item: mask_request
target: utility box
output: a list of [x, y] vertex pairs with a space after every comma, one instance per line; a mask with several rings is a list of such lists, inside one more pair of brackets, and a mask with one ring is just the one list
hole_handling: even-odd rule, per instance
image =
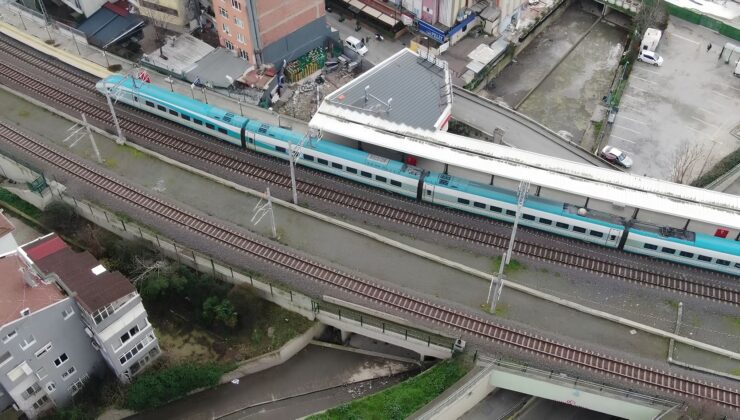
[[656, 51], [660, 40], [662, 36], [662, 31], [654, 28], [647, 28], [644, 35], [641, 43], [640, 50], [646, 50], [654, 52]]

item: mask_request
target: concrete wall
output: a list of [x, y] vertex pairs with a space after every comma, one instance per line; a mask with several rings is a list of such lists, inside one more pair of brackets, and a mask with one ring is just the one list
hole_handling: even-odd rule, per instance
[[282, 62], [282, 60], [291, 61], [296, 59], [311, 50], [318, 47], [323, 47], [328, 37], [334, 36], [336, 42], [340, 42], [338, 32], [333, 34], [323, 15], [294, 30], [282, 37], [269, 43], [269, 44], [263, 40], [263, 59], [264, 63], [273, 63], [277, 64]]
[[325, 4], [324, 0], [284, 0], [280, 1], [270, 0], [257, 0], [258, 24], [262, 39], [263, 49], [273, 43], [287, 36], [296, 31], [296, 28], [302, 28], [316, 20], [321, 18], [322, 23], [325, 15]]

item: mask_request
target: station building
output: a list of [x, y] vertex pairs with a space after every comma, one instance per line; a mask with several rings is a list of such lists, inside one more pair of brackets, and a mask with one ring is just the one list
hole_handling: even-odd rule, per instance
[[740, 241], [740, 197], [587, 165], [457, 135], [446, 132], [453, 104], [452, 84], [446, 63], [432, 55], [427, 56], [404, 49], [326, 97], [308, 125], [324, 138], [390, 159], [399, 160], [425, 169], [507, 189], [516, 192], [522, 180], [529, 183], [529, 195], [570, 204], [583, 211], [623, 218], [633, 222], [698, 232]]
[[74, 251], [55, 234], [50, 234], [0, 255], [0, 413], [9, 410], [21, 412], [29, 418], [35, 418], [51, 408], [68, 404], [92, 375], [101, 375], [107, 369], [112, 370], [121, 382], [128, 382], [161, 354], [158, 342], [139, 296], [130, 281], [118, 272], [109, 272], [90, 253]]

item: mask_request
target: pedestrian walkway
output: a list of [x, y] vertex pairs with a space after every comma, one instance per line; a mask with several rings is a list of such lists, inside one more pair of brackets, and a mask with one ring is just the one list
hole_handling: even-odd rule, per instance
[[[35, 16], [20, 12], [19, 8], [3, 3], [0, 7], [0, 16], [3, 22], [17, 29], [3, 32], [17, 39], [25, 35], [37, 38], [34, 47], [59, 58], [63, 61], [101, 77], [105, 76], [105, 70], [117, 65], [121, 66], [120, 73], [137, 75], [142, 69], [138, 64], [113, 55], [88, 44], [68, 31], [58, 28], [54, 25], [46, 26]], [[153, 84], [226, 110], [271, 124], [280, 124], [293, 130], [305, 134], [307, 130], [307, 123], [284, 115], [279, 116], [276, 112], [247, 103], [212, 90], [195, 87], [189, 83], [160, 74], [152, 70], [147, 70]], [[83, 59], [96, 65], [87, 65], [81, 60], [69, 60], [70, 56]]]

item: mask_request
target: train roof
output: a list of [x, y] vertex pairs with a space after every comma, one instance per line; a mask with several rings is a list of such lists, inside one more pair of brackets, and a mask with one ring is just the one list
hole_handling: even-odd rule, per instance
[[532, 183], [550, 189], [579, 194], [586, 197], [735, 229], [740, 229], [740, 197], [713, 191], [576, 163], [522, 150], [468, 138], [444, 132], [430, 133], [408, 127], [395, 133], [374, 127], [372, 123], [359, 124], [354, 110], [342, 108], [340, 116], [335, 108], [330, 116], [321, 111], [322, 105], [318, 113], [311, 119], [310, 126], [328, 132], [404, 153], [473, 170], [483, 173], [518, 180], [527, 180]]
[[734, 241], [730, 239], [724, 239], [701, 233], [696, 232], [694, 241], [672, 237], [663, 236], [658, 233], [639, 229], [632, 229], [632, 231], [645, 236], [681, 244], [692, 246], [696, 246], [702, 248], [735, 256], [740, 254], [740, 242]]

